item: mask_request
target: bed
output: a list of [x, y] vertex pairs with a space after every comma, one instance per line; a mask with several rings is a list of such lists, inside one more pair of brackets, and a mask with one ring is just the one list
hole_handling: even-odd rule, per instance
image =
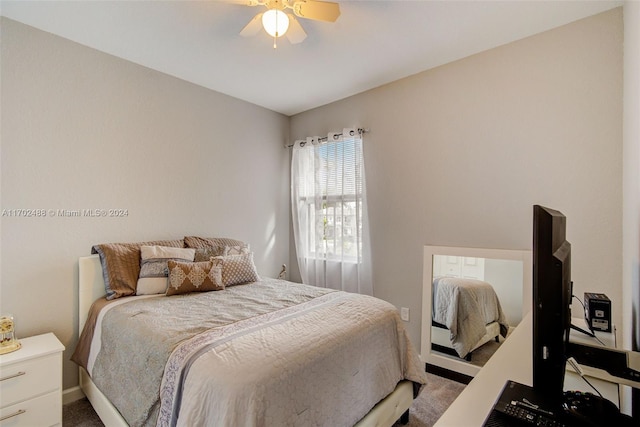
[[[146, 425], [334, 425], [391, 426], [398, 420], [408, 422], [408, 410], [426, 379], [423, 365], [408, 339], [396, 309], [388, 303], [371, 297], [321, 289], [275, 279], [262, 278], [258, 281], [231, 287], [219, 292], [197, 292], [169, 297], [162, 295], [145, 295], [107, 300], [105, 296], [105, 278], [99, 255], [79, 258], [79, 326], [84, 347], [90, 349], [84, 360], [75, 351], [73, 360], [79, 363], [80, 386], [106, 426]], [[261, 300], [266, 295], [277, 295], [270, 309], [258, 308], [259, 314], [223, 321], [197, 322], [197, 328], [176, 338], [169, 351], [158, 342], [169, 332], [154, 328], [176, 324], [164, 310], [181, 306], [189, 308], [184, 312], [200, 312], [202, 307], [216, 307], [222, 297], [237, 301]], [[153, 327], [129, 333], [129, 321], [146, 318]], [[370, 323], [370, 327], [349, 338], [349, 324]], [[386, 334], [398, 344], [391, 347], [380, 342]], [[133, 352], [117, 354], [117, 347], [129, 347]], [[156, 386], [156, 395], [149, 401], [148, 394]], [[382, 358], [377, 357], [383, 348], [390, 348]], [[254, 341], [261, 343], [261, 347], [251, 349]], [[330, 323], [343, 323], [336, 330]], [[371, 319], [381, 317], [379, 325]]]
[[455, 277], [438, 277], [433, 280], [432, 294], [433, 292], [432, 329], [432, 346], [437, 350], [470, 360], [472, 352], [491, 340], [499, 341], [499, 336], [507, 337], [508, 325], [497, 295], [490, 283], [481, 280]]

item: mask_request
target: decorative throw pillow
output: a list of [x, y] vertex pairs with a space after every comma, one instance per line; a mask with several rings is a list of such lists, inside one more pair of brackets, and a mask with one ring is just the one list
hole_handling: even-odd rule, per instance
[[179, 240], [166, 240], [136, 243], [114, 243], [94, 245], [90, 252], [94, 254], [99, 254], [101, 262], [107, 300], [135, 294], [137, 282], [140, 271], [140, 247], [144, 245], [149, 246], [154, 245], [184, 248], [184, 240]]
[[235, 239], [225, 238], [206, 238], [194, 236], [185, 236], [184, 239], [185, 246], [191, 248], [199, 248], [214, 247], [235, 246], [244, 245], [244, 242]]
[[197, 248], [195, 249], [195, 253], [194, 262], [210, 261], [211, 257], [221, 256], [223, 255], [225, 246], [209, 246], [211, 247]]
[[167, 288], [168, 264], [168, 260], [177, 260], [190, 262], [194, 261], [195, 249], [191, 248], [177, 248], [158, 246], [141, 246], [141, 265], [139, 277], [136, 290], [136, 295], [141, 295], [160, 294], [165, 293]]
[[249, 244], [244, 245], [225, 246], [223, 251], [222, 256], [237, 255], [241, 255], [250, 253], [250, 249]]
[[214, 261], [198, 262], [184, 262], [169, 260], [168, 263], [169, 274], [168, 285], [166, 295], [172, 295], [188, 293], [220, 290], [224, 289], [224, 285], [222, 281], [222, 267], [219, 263]]
[[217, 261], [221, 263], [222, 267], [222, 281], [225, 286], [230, 286], [253, 282], [260, 280], [255, 267], [253, 259], [253, 252], [241, 255], [235, 255], [216, 257], [212, 258], [212, 261]]

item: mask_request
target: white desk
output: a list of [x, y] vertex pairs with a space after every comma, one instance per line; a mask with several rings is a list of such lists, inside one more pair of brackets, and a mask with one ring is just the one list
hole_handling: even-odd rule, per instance
[[[473, 379], [437, 422], [435, 427], [481, 426], [490, 412], [506, 381], [511, 380], [527, 385], [532, 385], [532, 313], [529, 312], [505, 342]], [[618, 386], [612, 383], [590, 378], [590, 382], [608, 399], [619, 405]], [[568, 370], [565, 376], [565, 390], [594, 391], [576, 374]]]

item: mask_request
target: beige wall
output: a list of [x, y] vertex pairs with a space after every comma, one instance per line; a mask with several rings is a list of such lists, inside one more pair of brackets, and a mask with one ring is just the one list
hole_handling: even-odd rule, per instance
[[[623, 339], [624, 348], [640, 351], [640, 118], [640, 83], [638, 79], [640, 75], [640, 1], [625, 1], [624, 8], [624, 88], [623, 187], [623, 279], [624, 323], [633, 326], [626, 329]], [[640, 390], [635, 389], [635, 415], [640, 417]], [[624, 402], [627, 408], [631, 406], [630, 393], [625, 393]]]
[[50, 217], [40, 218], [2, 217], [0, 313], [14, 313], [19, 337], [53, 331], [67, 348], [64, 357], [64, 388], [77, 384], [77, 366], [68, 360], [77, 338], [77, 258], [89, 254], [92, 244], [180, 237], [189, 234], [236, 237], [250, 243], [256, 254], [256, 264], [261, 274], [275, 276], [289, 255], [288, 152], [282, 146], [288, 139], [289, 118], [276, 113], [99, 52], [2, 17], [1, 88], [1, 209], [128, 209], [127, 218]]
[[622, 301], [621, 275], [622, 137], [622, 12], [620, 8], [433, 69], [326, 106], [291, 117], [291, 138], [297, 139], [352, 125], [371, 129], [365, 136], [365, 156], [371, 228], [374, 286], [374, 295], [411, 310], [409, 332], [416, 346], [420, 347], [420, 334], [423, 244], [433, 245], [517, 249], [532, 248], [532, 204], [541, 204], [561, 210], [568, 217], [568, 238], [573, 245], [572, 264], [576, 295], [588, 291], [604, 292], [612, 299], [615, 320], [620, 325]]
[[625, 289], [625, 301], [634, 302], [633, 309], [631, 304], [627, 304], [626, 320], [635, 326], [634, 330], [629, 330], [625, 337], [627, 346], [640, 352], [640, 329], [639, 324], [640, 312], [640, 165], [640, 82], [637, 78], [640, 74], [640, 2], [627, 1], [624, 6], [625, 32], [624, 69], [625, 73], [624, 84], [624, 148], [623, 152], [624, 168], [624, 180], [623, 184], [624, 198], [624, 258], [623, 281]]

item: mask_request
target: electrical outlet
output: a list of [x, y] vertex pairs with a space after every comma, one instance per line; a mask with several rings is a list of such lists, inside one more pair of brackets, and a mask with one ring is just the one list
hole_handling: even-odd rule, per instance
[[401, 320], [409, 322], [409, 308], [403, 307], [402, 307], [400, 311]]

